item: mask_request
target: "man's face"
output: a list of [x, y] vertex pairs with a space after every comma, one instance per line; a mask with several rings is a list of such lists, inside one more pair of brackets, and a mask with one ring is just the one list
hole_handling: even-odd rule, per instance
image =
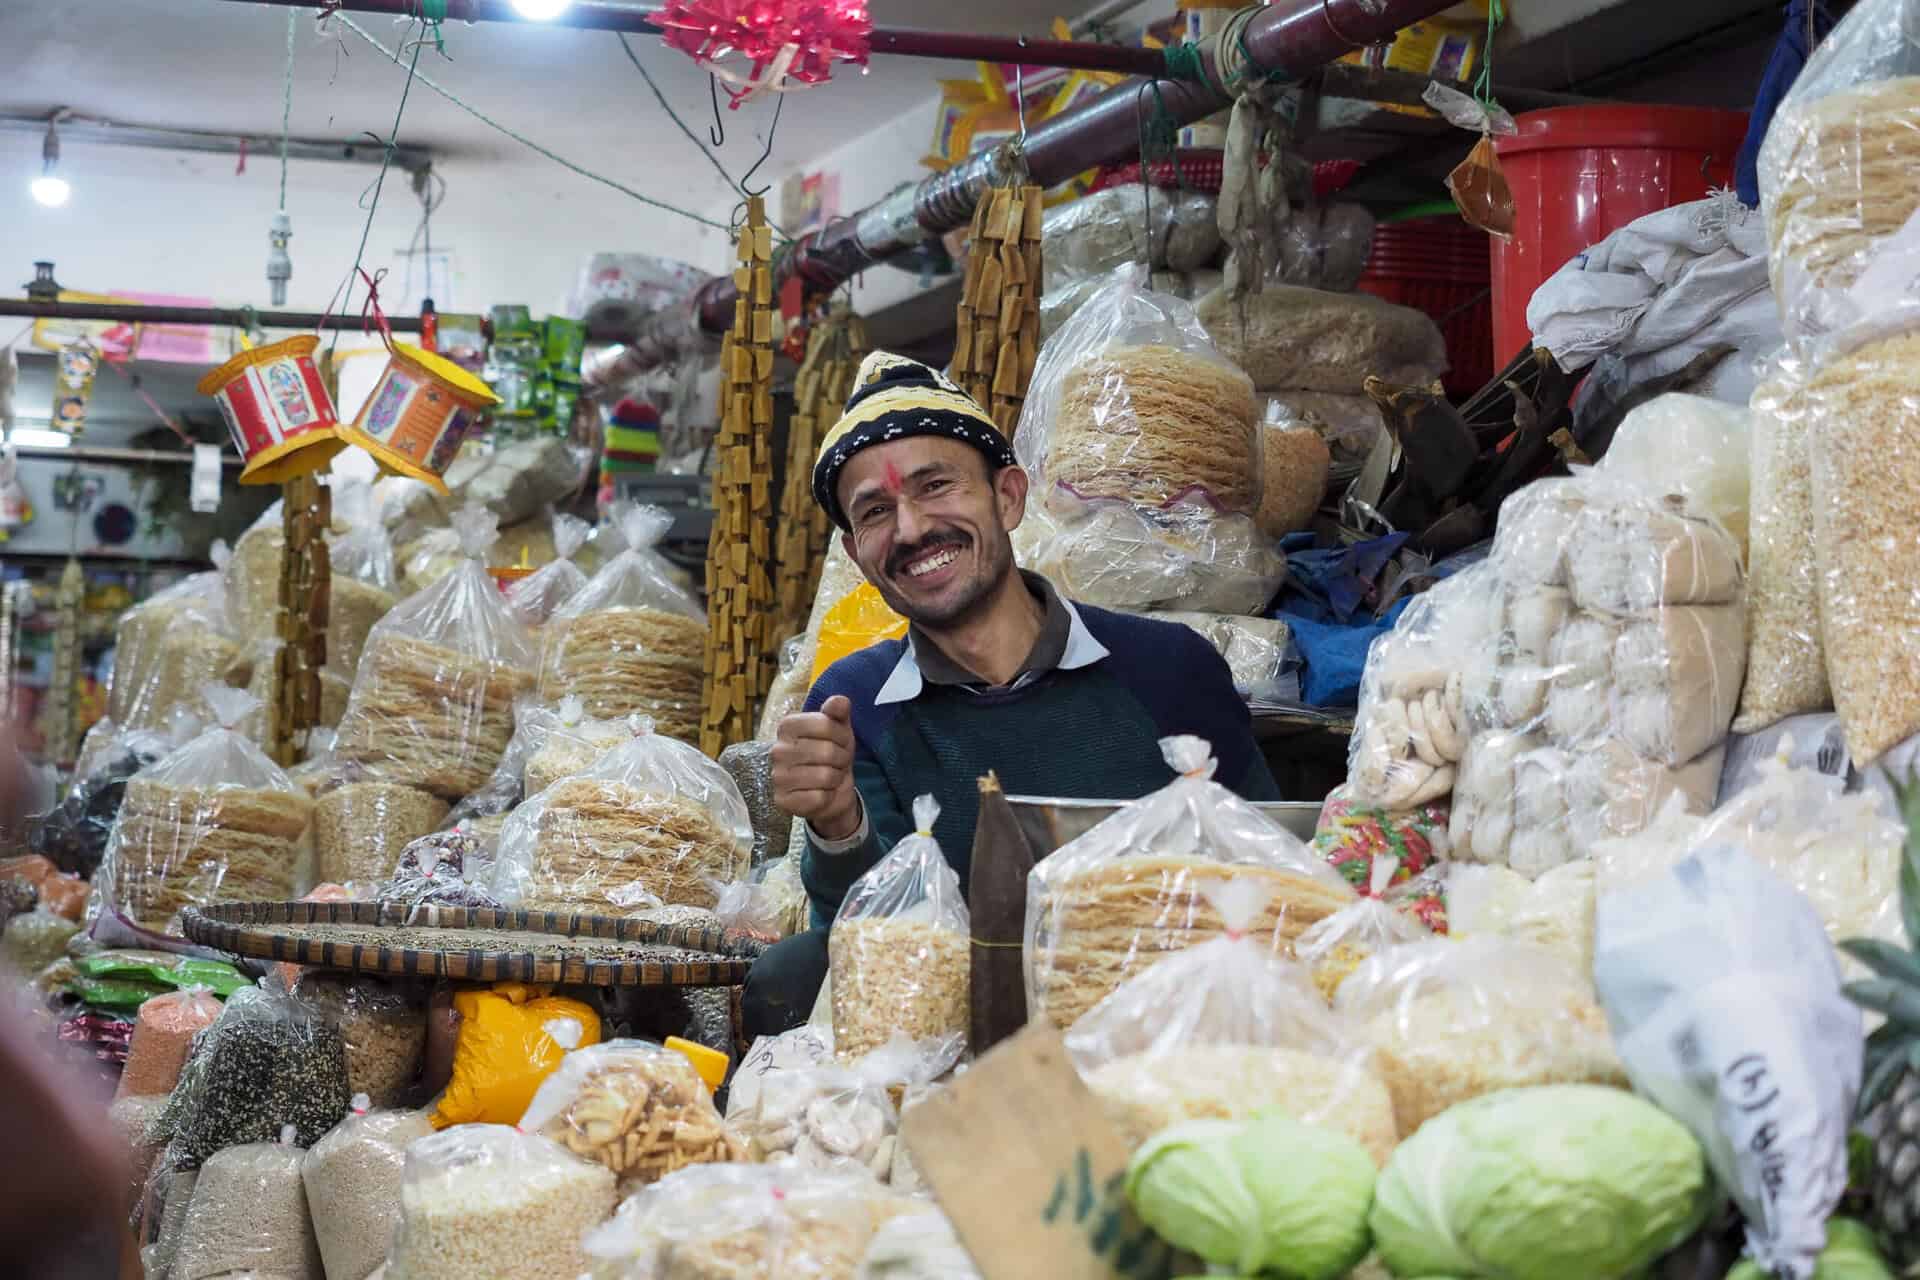
[[892, 610], [925, 627], [938, 628], [964, 621], [1015, 570], [1009, 534], [1022, 520], [1028, 483], [1024, 470], [1011, 466], [994, 473], [978, 450], [955, 440], [928, 436], [907, 438], [865, 449], [850, 460], [837, 480], [837, 493], [851, 525], [844, 546]]

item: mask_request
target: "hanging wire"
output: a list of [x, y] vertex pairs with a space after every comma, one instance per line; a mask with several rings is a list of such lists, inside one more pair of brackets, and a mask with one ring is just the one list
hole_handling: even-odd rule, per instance
[[280, 145], [279, 198], [278, 208], [280, 212], [285, 213], [286, 201], [291, 104], [298, 10], [289, 10], [286, 39], [286, 62], [283, 92], [283, 115]]
[[1474, 82], [1473, 91], [1476, 100], [1486, 107], [1497, 106], [1493, 93], [1494, 47], [1496, 34], [1505, 21], [1505, 11], [1504, 0], [1490, 0], [1488, 8], [1488, 21], [1486, 38], [1479, 72]]
[[750, 169], [741, 177], [740, 191], [749, 198], [762, 197], [772, 188], [770, 183], [757, 190], [750, 188], [749, 183], [771, 156], [780, 119], [786, 97], [784, 93], [775, 94], [776, 104], [765, 137], [765, 145], [761, 154]]

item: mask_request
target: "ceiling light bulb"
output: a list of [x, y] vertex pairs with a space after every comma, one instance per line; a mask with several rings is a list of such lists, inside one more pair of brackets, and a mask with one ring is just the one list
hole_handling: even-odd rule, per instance
[[71, 192], [70, 184], [64, 179], [53, 175], [44, 175], [34, 179], [29, 186], [35, 200], [44, 206], [57, 208], [67, 203]]
[[570, 7], [572, 0], [512, 0], [513, 7], [521, 16], [534, 21], [549, 21], [558, 17]]

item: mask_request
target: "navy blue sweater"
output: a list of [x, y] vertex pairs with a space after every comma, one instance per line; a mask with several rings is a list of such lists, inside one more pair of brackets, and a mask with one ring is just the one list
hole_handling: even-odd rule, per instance
[[1087, 630], [1110, 654], [1086, 668], [1051, 671], [1015, 690], [981, 693], [929, 682], [913, 700], [877, 707], [875, 697], [903, 655], [905, 640], [882, 642], [838, 661], [815, 682], [805, 706], [815, 712], [833, 695], [849, 697], [856, 743], [854, 777], [870, 823], [870, 836], [859, 848], [837, 855], [809, 845], [802, 868], [816, 927], [828, 925], [852, 883], [912, 829], [913, 798], [932, 791], [942, 808], [933, 834], [966, 887], [978, 805], [977, 778], [996, 770], [1005, 792], [1085, 799], [1132, 799], [1161, 788], [1175, 777], [1157, 745], [1162, 737], [1187, 733], [1208, 740], [1218, 761], [1216, 779], [1250, 800], [1278, 800], [1278, 789], [1251, 733], [1250, 716], [1220, 655], [1191, 628], [1075, 605]]

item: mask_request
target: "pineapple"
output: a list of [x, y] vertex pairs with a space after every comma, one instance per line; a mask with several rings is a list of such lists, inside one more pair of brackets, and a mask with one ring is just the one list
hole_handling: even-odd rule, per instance
[[1841, 942], [1842, 949], [1872, 970], [1876, 977], [1845, 984], [1846, 994], [1865, 1010], [1882, 1015], [1887, 1021], [1867, 1038], [1862, 1094], [1859, 1102], [1860, 1126], [1873, 1146], [1869, 1217], [1899, 1277], [1920, 1277], [1920, 787], [1911, 777], [1906, 785], [1896, 784], [1900, 810], [1908, 831], [1900, 878], [1902, 919], [1907, 949], [1869, 938]]

